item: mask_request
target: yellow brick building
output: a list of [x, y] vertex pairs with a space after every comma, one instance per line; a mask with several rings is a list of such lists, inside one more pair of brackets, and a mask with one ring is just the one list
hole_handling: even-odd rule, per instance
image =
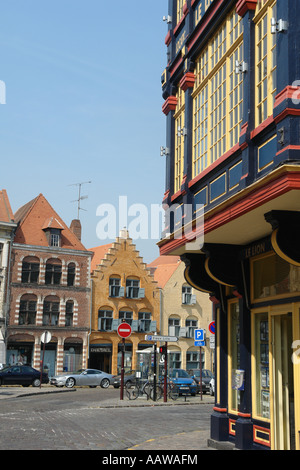
[[159, 318], [160, 292], [157, 284], [129, 236], [127, 231], [123, 230], [114, 243], [97, 247], [90, 250], [94, 253], [91, 265], [92, 272], [91, 276], [92, 290], [91, 315], [91, 329], [89, 339], [89, 367], [100, 369], [113, 374], [120, 373], [121, 363], [121, 345], [122, 341], [117, 332], [118, 325], [124, 320], [131, 325], [132, 333], [130, 337], [125, 340], [125, 370], [137, 369], [137, 351], [148, 347], [154, 344], [146, 344], [145, 335], [159, 331]]
[[160, 307], [160, 335], [169, 336], [178, 336], [178, 342], [168, 343], [168, 363], [169, 369], [176, 368], [180, 368], [188, 370], [193, 369], [199, 369], [200, 363], [200, 348], [194, 346], [194, 329], [206, 329], [206, 346], [201, 348], [202, 362], [202, 367], [213, 371], [214, 350], [211, 346], [210, 337], [208, 326], [212, 319], [212, 305], [208, 294], [194, 290], [185, 280], [184, 276], [185, 264], [176, 256], [161, 256], [148, 265], [161, 290]]

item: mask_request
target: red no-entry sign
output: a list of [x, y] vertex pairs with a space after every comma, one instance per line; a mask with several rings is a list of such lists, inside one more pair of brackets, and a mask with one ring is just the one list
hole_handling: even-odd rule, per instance
[[127, 323], [122, 323], [118, 326], [117, 331], [118, 335], [122, 338], [126, 338], [130, 336], [132, 331], [131, 328], [131, 326]]

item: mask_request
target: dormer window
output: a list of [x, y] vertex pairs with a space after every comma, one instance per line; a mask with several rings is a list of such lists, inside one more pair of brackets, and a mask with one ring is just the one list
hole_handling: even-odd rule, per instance
[[60, 247], [61, 245], [61, 233], [64, 228], [62, 224], [54, 217], [50, 217], [50, 218], [46, 220], [43, 226], [43, 230], [45, 233], [48, 243], [49, 247]]
[[61, 234], [60, 230], [56, 229], [50, 229], [50, 246], [57, 247], [61, 246], [60, 245], [60, 242]]

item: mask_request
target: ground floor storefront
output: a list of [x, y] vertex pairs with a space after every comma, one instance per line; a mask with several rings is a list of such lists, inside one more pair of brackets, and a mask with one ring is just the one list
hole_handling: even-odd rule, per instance
[[300, 450], [300, 263], [288, 257], [279, 249], [275, 239], [270, 236], [247, 246], [224, 247], [219, 245], [204, 247], [205, 254], [190, 255], [186, 276], [191, 284], [206, 288], [212, 293], [211, 298], [214, 304], [216, 330], [215, 359], [215, 404], [211, 420], [211, 440], [217, 442], [232, 442], [237, 449]]
[[51, 340], [44, 345], [41, 339], [43, 331], [26, 332], [15, 329], [9, 329], [6, 350], [6, 365], [23, 364], [27, 364], [39, 370], [41, 366], [41, 362], [44, 357], [43, 370], [48, 373], [50, 377], [64, 372], [78, 370], [87, 366], [87, 332], [83, 331], [70, 334], [70, 332], [60, 332], [48, 330], [51, 334]]

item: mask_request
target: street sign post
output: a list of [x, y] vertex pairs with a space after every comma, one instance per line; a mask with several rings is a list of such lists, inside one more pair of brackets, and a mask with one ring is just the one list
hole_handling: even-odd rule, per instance
[[120, 324], [117, 329], [117, 332], [120, 337], [124, 339], [129, 337], [131, 335], [132, 331], [131, 327], [128, 323], [124, 322]]
[[40, 387], [41, 389], [42, 380], [42, 376], [44, 360], [45, 350], [45, 344], [46, 344], [51, 341], [51, 337], [52, 337], [51, 333], [49, 331], [45, 331], [41, 336], [41, 341], [43, 344], [43, 351], [42, 360], [40, 364]]
[[130, 325], [125, 322], [123, 322], [118, 326], [117, 331], [118, 335], [122, 338], [122, 348], [121, 369], [121, 374], [120, 395], [120, 400], [123, 400], [124, 394], [124, 363], [125, 343], [125, 338], [128, 338], [131, 334], [132, 330]]
[[149, 341], [162, 342], [176, 342], [178, 341], [178, 337], [174, 336], [169, 336], [151, 335], [145, 335], [145, 340]]
[[201, 401], [202, 399], [202, 353], [202, 347], [205, 346], [205, 330], [203, 329], [196, 329], [194, 332], [194, 345], [200, 347], [200, 361], [199, 359], [200, 367], [200, 375], [199, 379], [200, 387], [200, 391]]
[[212, 321], [209, 325], [209, 330], [211, 334], [215, 334], [215, 321]]

